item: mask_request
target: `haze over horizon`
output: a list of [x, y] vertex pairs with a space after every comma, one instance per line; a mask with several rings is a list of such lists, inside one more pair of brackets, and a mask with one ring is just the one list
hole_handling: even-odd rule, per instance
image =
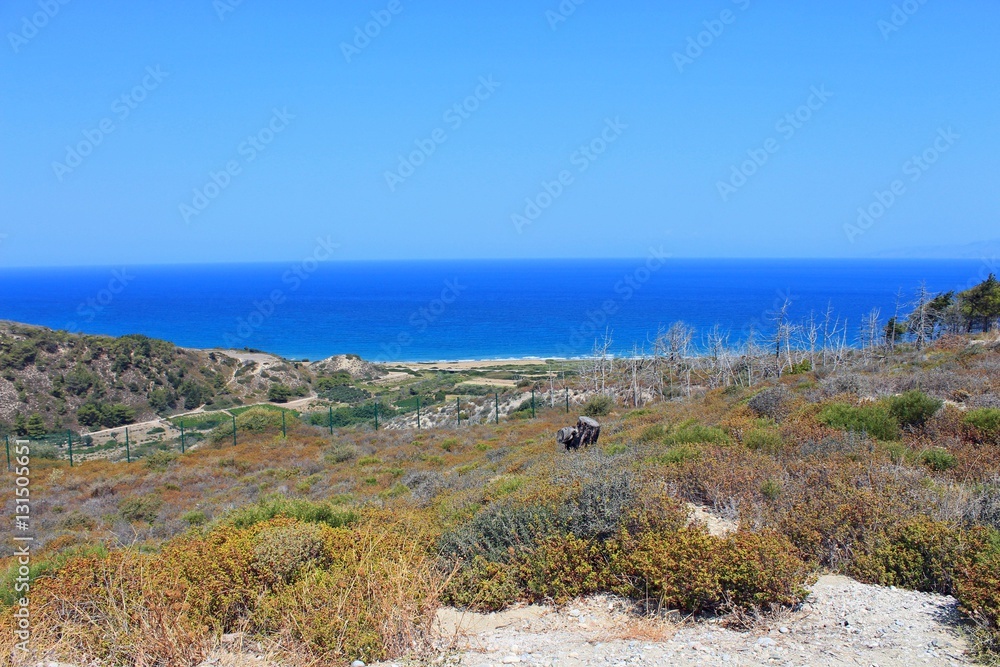
[[310, 254], [320, 238], [332, 240], [335, 260], [641, 257], [653, 246], [675, 257], [996, 257], [1000, 190], [994, 183], [1000, 144], [1000, 57], [992, 44], [1000, 26], [1000, 6], [983, 1], [843, 2], [835, 6], [778, 7], [741, 0], [668, 7], [649, 1], [616, 4], [549, 0], [528, 7], [497, 3], [456, 7], [437, 1], [377, 0], [344, 7], [315, 2], [276, 6], [238, 0], [180, 0], [173, 4], [15, 0], [0, 8], [0, 87], [9, 103], [0, 108], [0, 174], [6, 212], [0, 224], [0, 267], [294, 261]]

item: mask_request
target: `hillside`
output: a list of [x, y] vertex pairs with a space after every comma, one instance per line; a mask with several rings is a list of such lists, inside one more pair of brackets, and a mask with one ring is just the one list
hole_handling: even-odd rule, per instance
[[278, 383], [307, 392], [313, 376], [306, 367], [267, 355], [254, 355], [237, 352], [193, 350], [139, 335], [112, 337], [73, 334], [27, 325], [0, 321], [0, 432], [27, 433], [32, 416], [31, 435], [68, 430], [79, 432], [148, 420], [163, 415], [199, 409], [216, 409], [266, 400], [270, 387]]
[[[1000, 631], [1000, 343], [981, 337], [946, 337], [921, 350], [907, 343], [875, 354], [849, 351], [828, 367], [795, 362], [796, 370], [751, 385], [714, 381], [710, 365], [693, 368], [690, 395], [646, 399], [627, 390], [631, 369], [622, 363], [606, 376], [608, 396], [593, 396], [569, 414], [558, 404], [484, 423], [376, 431], [369, 425], [332, 429], [286, 412], [286, 437], [279, 413], [258, 407], [239, 413], [240, 437], [236, 446], [221, 423], [194, 452], [160, 452], [136, 462], [31, 460], [32, 528], [37, 537], [32, 557], [35, 659], [60, 659], [82, 664], [153, 664], [194, 665], [240, 636], [281, 665], [333, 664], [417, 656], [418, 664], [444, 646], [435, 625], [442, 614], [515, 610], [522, 604], [569, 605], [610, 633], [635, 633], [631, 641], [656, 643], [646, 655], [668, 656], [695, 648], [671, 646], [656, 624], [687, 618], [687, 626], [666, 628], [714, 659], [726, 654], [793, 659], [812, 637], [845, 664], [915, 660], [937, 665], [997, 656]], [[524, 619], [526, 627], [490, 638], [488, 663], [509, 657], [541, 664], [559, 648], [528, 655], [523, 641], [549, 642], [572, 614], [552, 626]], [[554, 431], [575, 421], [578, 409], [595, 415], [604, 425], [599, 444], [570, 454], [555, 445]], [[597, 594], [617, 606], [609, 619], [593, 610]], [[634, 659], [635, 646], [613, 643], [616, 659]], [[8, 571], [1, 603], [10, 605], [14, 569]], [[588, 661], [607, 658], [571, 637]], [[13, 514], [13, 486], [6, 486], [0, 501]], [[586, 374], [570, 381], [579, 392], [590, 382]], [[0, 613], [0, 626], [13, 622], [10, 607]], [[927, 643], [922, 651], [907, 644], [909, 635]], [[476, 644], [461, 642], [455, 648], [476, 652]], [[416, 373], [411, 382], [440, 382]]]

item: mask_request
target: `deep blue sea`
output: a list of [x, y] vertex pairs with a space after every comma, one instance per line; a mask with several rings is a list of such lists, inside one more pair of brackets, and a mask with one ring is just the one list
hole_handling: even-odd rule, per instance
[[752, 326], [767, 330], [774, 310], [788, 297], [795, 320], [826, 309], [829, 302], [840, 317], [848, 320], [853, 341], [863, 314], [880, 307], [884, 319], [892, 315], [897, 291], [909, 302], [922, 279], [931, 291], [962, 290], [987, 277], [989, 266], [974, 260], [690, 260], [649, 258], [630, 260], [449, 261], [150, 266], [95, 268], [0, 269], [0, 318], [81, 332], [117, 335], [139, 333], [191, 347], [251, 347], [298, 359], [316, 359], [347, 352], [378, 360], [449, 360], [530, 357], [572, 357], [590, 354], [596, 337], [610, 329], [617, 353], [630, 353], [634, 344], [648, 347], [658, 328], [680, 319], [702, 331], [717, 324], [731, 331], [731, 342], [738, 342]]

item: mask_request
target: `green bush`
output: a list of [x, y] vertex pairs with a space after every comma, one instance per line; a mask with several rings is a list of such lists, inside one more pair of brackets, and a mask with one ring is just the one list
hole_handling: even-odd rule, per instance
[[856, 556], [849, 569], [852, 575], [863, 581], [886, 586], [893, 585], [922, 591], [952, 594], [957, 570], [962, 564], [963, 540], [959, 531], [943, 523], [924, 517], [916, 517], [873, 539], [873, 546]]
[[972, 439], [978, 442], [1000, 444], [1000, 409], [992, 408], [984, 408], [968, 411], [963, 417], [963, 423]]
[[662, 454], [656, 457], [655, 460], [660, 463], [670, 465], [675, 465], [690, 461], [699, 459], [701, 455], [700, 450], [686, 445], [672, 447]]
[[919, 427], [924, 425], [943, 405], [942, 401], [931, 397], [919, 391], [915, 390], [888, 399], [889, 412], [902, 426]]
[[[237, 431], [247, 431], [259, 433], [272, 429], [280, 429], [282, 424], [282, 415], [281, 411], [257, 406], [240, 413], [236, 418]], [[290, 413], [286, 415], [286, 420], [294, 420], [295, 418]], [[229, 431], [231, 435], [231, 426]]]
[[836, 403], [825, 406], [816, 417], [820, 422], [833, 428], [856, 433], [864, 433], [873, 438], [887, 441], [899, 439], [899, 423], [886, 407], [874, 404], [857, 407], [842, 403]]
[[722, 428], [711, 426], [704, 426], [693, 419], [680, 424], [667, 435], [665, 442], [672, 445], [685, 444], [727, 444], [731, 442], [729, 435]]
[[238, 528], [245, 528], [278, 517], [292, 518], [302, 522], [324, 524], [334, 528], [350, 525], [359, 520], [359, 515], [354, 511], [337, 509], [332, 504], [323, 502], [314, 502], [302, 499], [291, 499], [275, 494], [262, 500], [255, 504], [236, 509], [225, 515], [222, 522]]
[[952, 468], [957, 465], [957, 458], [944, 448], [933, 448], [922, 451], [920, 455], [920, 460], [923, 464], [936, 471], [944, 471]]
[[158, 472], [164, 472], [168, 467], [171, 462], [178, 458], [178, 453], [167, 451], [158, 451], [151, 454], [144, 459], [144, 464], [147, 469]]
[[743, 437], [743, 444], [751, 450], [758, 450], [773, 454], [780, 452], [783, 446], [783, 441], [781, 435], [777, 432], [771, 429], [760, 428], [748, 431]]
[[590, 417], [604, 416], [609, 414], [614, 407], [614, 402], [610, 397], [603, 395], [596, 395], [589, 398], [583, 406], [583, 414]]

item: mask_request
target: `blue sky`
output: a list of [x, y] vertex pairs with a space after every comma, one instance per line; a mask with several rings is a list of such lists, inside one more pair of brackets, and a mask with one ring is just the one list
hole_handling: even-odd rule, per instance
[[652, 245], [677, 256], [800, 257], [866, 257], [904, 248], [976, 243], [996, 238], [1000, 198], [996, 180], [1000, 141], [1000, 5], [987, 0], [770, 4], [751, 0], [685, 3], [552, 0], [462, 3], [424, 0], [277, 3], [260, 0], [93, 1], [11, 0], [0, 7], [0, 193], [0, 266], [292, 260], [309, 254], [320, 239], [334, 239], [340, 259], [644, 256]]

